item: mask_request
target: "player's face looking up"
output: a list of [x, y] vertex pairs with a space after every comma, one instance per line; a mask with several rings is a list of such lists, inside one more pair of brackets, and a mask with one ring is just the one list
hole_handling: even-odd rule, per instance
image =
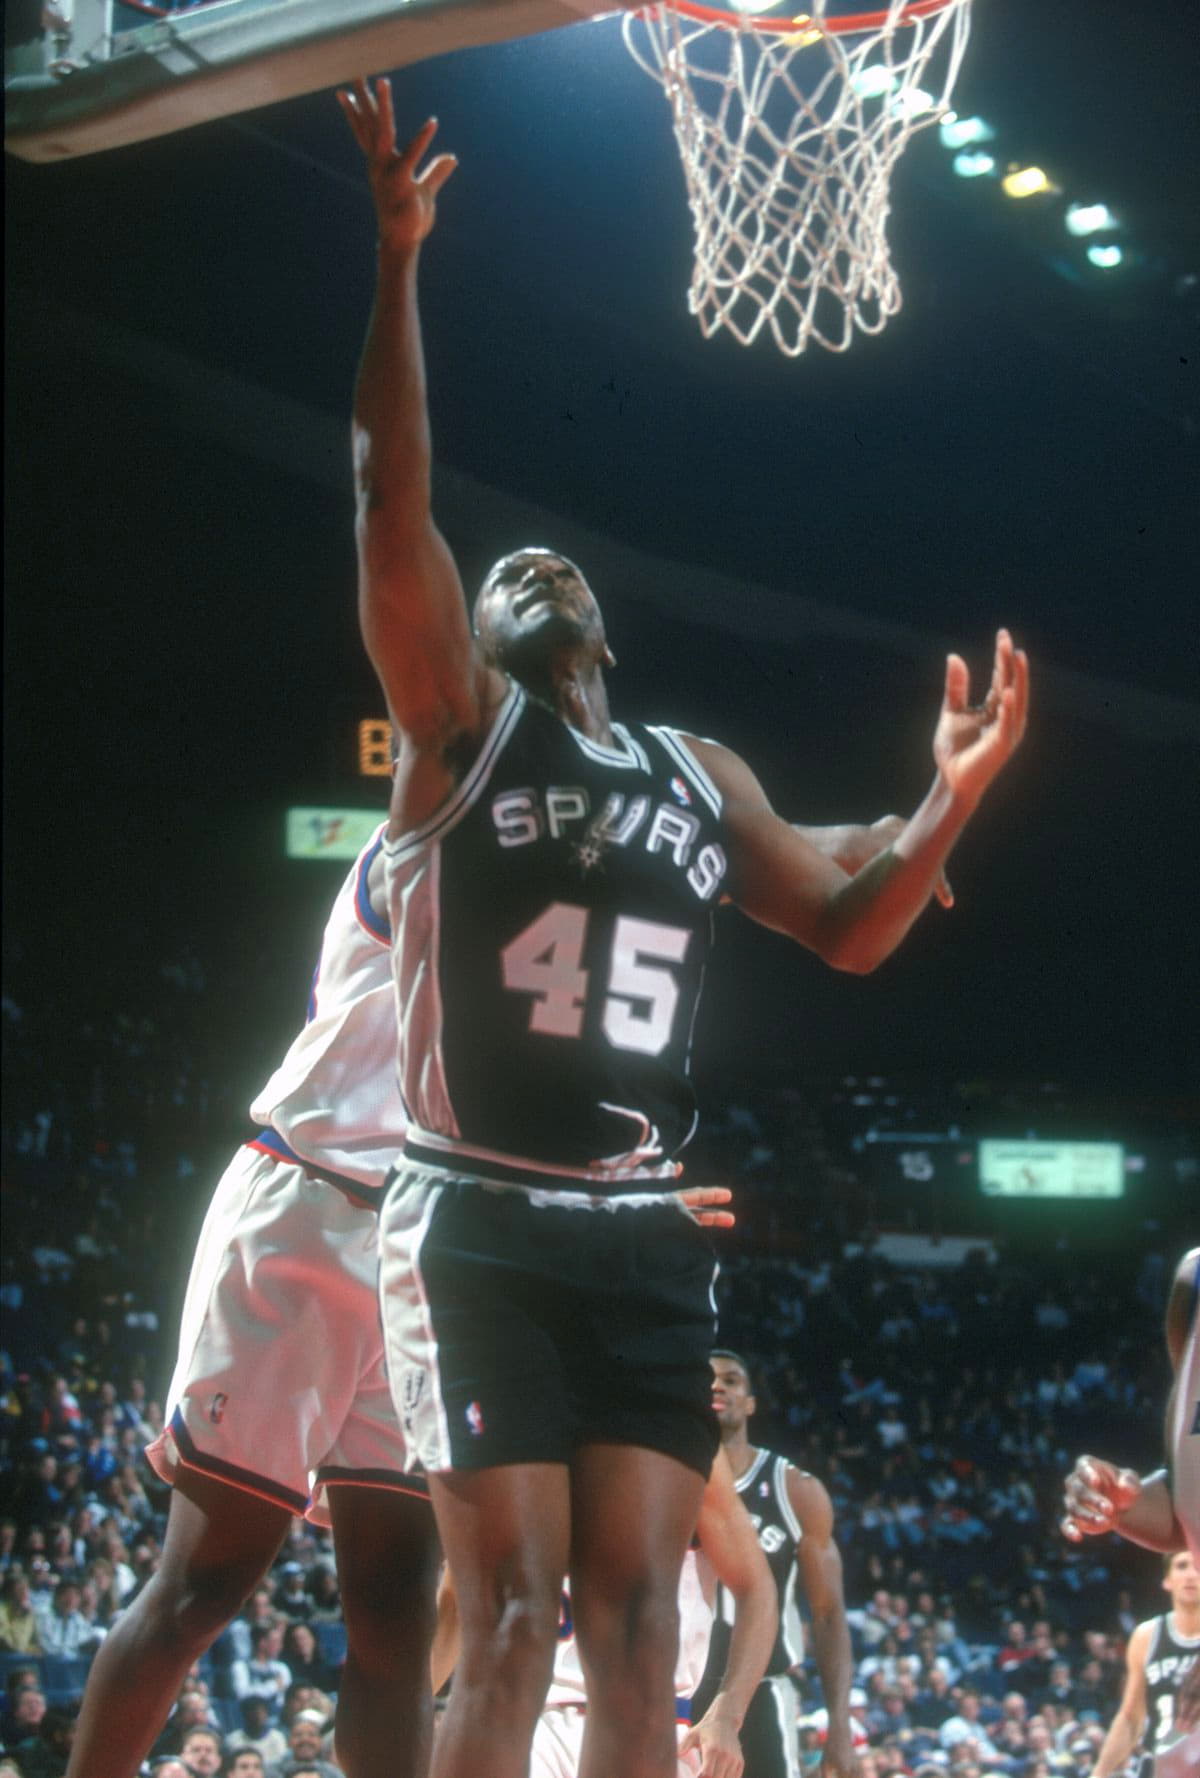
[[544, 676], [551, 657], [564, 651], [579, 653], [585, 666], [610, 660], [600, 609], [578, 566], [549, 549], [529, 547], [499, 560], [488, 572], [475, 603], [474, 628], [484, 660], [509, 672], [523, 684]]
[[754, 1411], [755, 1401], [750, 1391], [747, 1377], [741, 1366], [734, 1360], [722, 1357], [714, 1357], [710, 1361], [713, 1374], [712, 1397], [714, 1412], [723, 1430], [738, 1431]]

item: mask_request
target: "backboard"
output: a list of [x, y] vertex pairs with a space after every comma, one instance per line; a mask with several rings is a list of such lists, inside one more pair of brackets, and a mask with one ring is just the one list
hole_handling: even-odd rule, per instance
[[183, 11], [139, 4], [136, 10], [112, 0], [48, 0], [48, 4], [9, 8], [5, 61], [6, 149], [30, 161], [51, 161], [80, 156], [144, 140], [457, 50], [527, 36], [614, 10], [605, 0], [209, 0]]

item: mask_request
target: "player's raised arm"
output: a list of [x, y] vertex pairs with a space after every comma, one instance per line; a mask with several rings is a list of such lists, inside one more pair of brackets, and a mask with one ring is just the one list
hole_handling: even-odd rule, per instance
[[1146, 1717], [1146, 1664], [1153, 1621], [1138, 1624], [1130, 1638], [1126, 1655], [1126, 1682], [1120, 1706], [1109, 1728], [1093, 1769], [1093, 1778], [1110, 1778], [1125, 1766], [1138, 1743]]
[[769, 1662], [778, 1628], [777, 1588], [748, 1513], [735, 1488], [727, 1456], [719, 1450], [702, 1501], [696, 1532], [700, 1548], [734, 1601], [734, 1620], [725, 1670], [709, 1709], [680, 1744], [680, 1757], [695, 1749], [701, 1756], [700, 1778], [738, 1778], [744, 1768], [738, 1735], [749, 1704]]
[[378, 225], [378, 261], [375, 300], [356, 385], [352, 434], [357, 513], [360, 621], [366, 648], [386, 693], [394, 724], [419, 751], [439, 751], [464, 732], [478, 730], [483, 670], [476, 661], [461, 582], [451, 552], [434, 524], [431, 509], [431, 446], [418, 302], [418, 266], [421, 246], [435, 224], [437, 197], [456, 165], [453, 155], [441, 154], [422, 167], [438, 126], [431, 118], [404, 148], [397, 149], [389, 81], [377, 80], [338, 94], [341, 105], [366, 162]]
[[936, 776], [923, 802], [894, 839], [852, 877], [775, 813], [753, 773], [738, 757], [710, 742], [689, 741], [721, 792], [730, 847], [729, 895], [750, 917], [807, 945], [834, 967], [856, 973], [873, 971], [899, 944], [938, 886], [948, 854], [985, 792], [1024, 736], [1028, 701], [1028, 663], [1004, 630], [998, 632], [990, 690], [982, 706], [968, 705], [968, 668], [958, 655], [948, 656], [944, 700], [933, 742]]
[[834, 1535], [834, 1513], [827, 1489], [814, 1477], [790, 1467], [787, 1472], [788, 1495], [803, 1534], [797, 1546], [796, 1558], [811, 1614], [812, 1642], [828, 1718], [828, 1729], [822, 1763], [823, 1778], [852, 1778], [859, 1768], [851, 1737], [849, 1698], [853, 1673], [853, 1655], [845, 1611], [842, 1561]]

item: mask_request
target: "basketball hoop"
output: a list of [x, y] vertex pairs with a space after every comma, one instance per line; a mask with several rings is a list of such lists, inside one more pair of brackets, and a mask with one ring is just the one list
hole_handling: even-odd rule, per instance
[[798, 356], [812, 340], [832, 351], [846, 351], [857, 332], [878, 334], [902, 304], [886, 238], [892, 168], [914, 133], [944, 117], [968, 37], [970, 0], [893, 0], [883, 11], [827, 15], [827, 0], [814, 0], [813, 13], [789, 18], [761, 16], [758, 0], [744, 0], [746, 11], [729, 12], [683, 0], [665, 0], [623, 18], [624, 39], [635, 60], [665, 89], [683, 164], [694, 228], [694, 270], [687, 303], [707, 338], [723, 327], [748, 346], [766, 326], [785, 355]]

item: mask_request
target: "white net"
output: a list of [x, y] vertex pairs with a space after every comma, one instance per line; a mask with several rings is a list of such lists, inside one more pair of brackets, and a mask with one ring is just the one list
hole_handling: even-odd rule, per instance
[[695, 237], [694, 272], [687, 302], [706, 337], [724, 327], [747, 346], [766, 328], [789, 357], [802, 353], [811, 340], [833, 351], [846, 351], [857, 332], [879, 333], [902, 303], [886, 237], [892, 168], [915, 131], [944, 117], [967, 40], [971, 0], [897, 0], [848, 32], [845, 20], [826, 20], [826, 0], [817, 0], [811, 18], [781, 20], [764, 30], [765, 20], [663, 4], [623, 17], [624, 38], [636, 61], [662, 85], [669, 102], [686, 179]]

